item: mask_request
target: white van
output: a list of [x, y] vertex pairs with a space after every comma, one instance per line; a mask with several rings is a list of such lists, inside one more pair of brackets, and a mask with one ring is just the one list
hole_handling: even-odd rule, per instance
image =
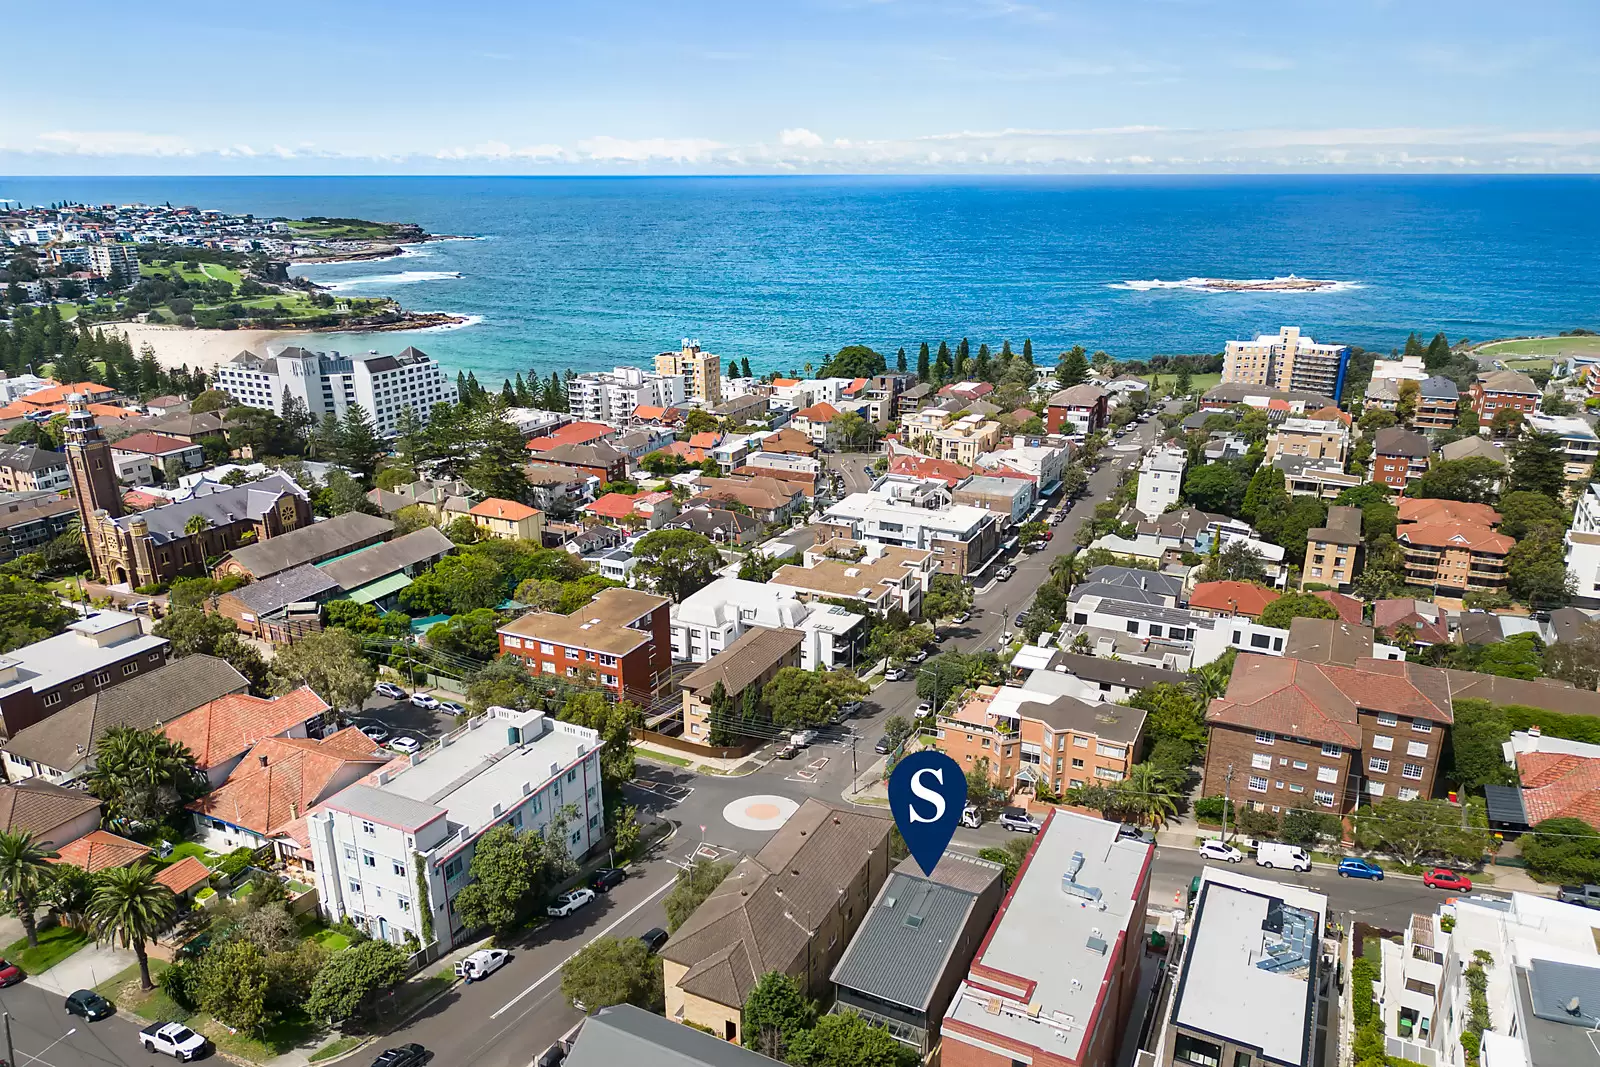
[[1270, 868], [1285, 868], [1300, 872], [1309, 871], [1310, 857], [1304, 849], [1289, 844], [1270, 842], [1260, 842], [1257, 847], [1256, 861], [1258, 865]]

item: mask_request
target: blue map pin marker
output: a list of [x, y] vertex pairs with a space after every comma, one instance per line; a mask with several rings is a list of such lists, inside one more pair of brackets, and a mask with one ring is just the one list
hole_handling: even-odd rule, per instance
[[892, 813], [909, 850], [925, 874], [931, 875], [952, 837], [966, 804], [967, 784], [962, 768], [950, 756], [929, 747], [906, 755], [895, 767], [888, 781], [888, 794]]

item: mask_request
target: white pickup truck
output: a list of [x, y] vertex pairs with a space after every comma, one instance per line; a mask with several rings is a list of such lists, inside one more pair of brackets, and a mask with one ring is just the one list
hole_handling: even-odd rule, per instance
[[207, 1043], [206, 1039], [185, 1025], [174, 1022], [156, 1022], [140, 1030], [140, 1043], [146, 1051], [166, 1054], [184, 1062], [194, 1060], [204, 1053]]

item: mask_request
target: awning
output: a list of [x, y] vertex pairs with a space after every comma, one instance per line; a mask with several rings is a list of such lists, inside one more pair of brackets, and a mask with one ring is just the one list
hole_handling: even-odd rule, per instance
[[1492, 827], [1519, 830], [1528, 828], [1527, 816], [1521, 788], [1514, 786], [1488, 785], [1484, 787], [1488, 821]]
[[396, 573], [350, 591], [348, 599], [361, 604], [371, 603], [397, 593], [411, 584], [411, 578], [402, 573]]

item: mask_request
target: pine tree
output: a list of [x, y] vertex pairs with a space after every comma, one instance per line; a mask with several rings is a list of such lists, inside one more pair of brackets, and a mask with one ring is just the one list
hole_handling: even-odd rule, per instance
[[1025, 362], [1031, 365], [1033, 364], [1033, 355], [1031, 337], [1024, 340], [1022, 352], [1022, 357]]
[[898, 349], [896, 366], [898, 373], [906, 373], [908, 368], [906, 350], [902, 347]]
[[502, 401], [508, 408], [517, 406], [517, 395], [514, 387], [510, 379], [504, 379], [500, 396]]
[[1404, 350], [1404, 355], [1408, 357], [1420, 357], [1424, 355], [1424, 349], [1417, 334], [1413, 332], [1408, 335]]
[[750, 363], [748, 357], [742, 357], [740, 362], [741, 376], [747, 378], [753, 377]]
[[934, 379], [941, 384], [950, 380], [954, 365], [949, 347], [946, 342], [941, 341], [934, 366]]
[[1080, 384], [1088, 378], [1090, 368], [1084, 348], [1080, 345], [1075, 345], [1072, 349], [1062, 354], [1056, 373], [1057, 384], [1064, 388]]
[[927, 383], [930, 379], [930, 351], [928, 343], [924, 341], [920, 346], [917, 364], [917, 376], [920, 382]]
[[1450, 346], [1446, 336], [1443, 332], [1438, 332], [1428, 345], [1424, 358], [1425, 367], [1431, 371], [1441, 368], [1449, 362], [1451, 355]]
[[371, 419], [363, 406], [359, 404], [351, 404], [338, 428], [337, 441], [339, 462], [353, 472], [360, 480], [369, 481], [384, 450], [383, 442], [378, 436]]

